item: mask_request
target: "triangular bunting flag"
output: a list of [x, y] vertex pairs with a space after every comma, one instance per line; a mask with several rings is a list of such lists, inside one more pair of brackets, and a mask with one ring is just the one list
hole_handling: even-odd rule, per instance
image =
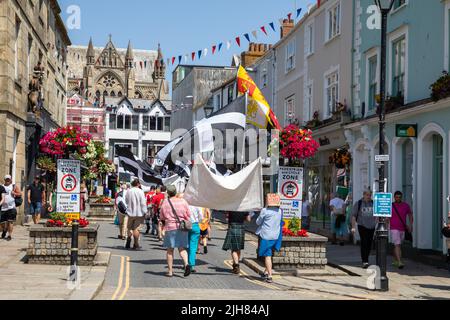
[[186, 64], [188, 60], [188, 55], [187, 53], [184, 57], [185, 61]]
[[296, 17], [297, 19], [300, 15], [302, 11], [302, 8], [298, 9], [297, 10], [297, 17]]
[[169, 67], [170, 63], [170, 58], [168, 58], [167, 60], [167, 64]]
[[200, 59], [202, 55], [202, 50], [199, 50], [198, 53], [198, 58]]
[[192, 61], [196, 60], [195, 59], [195, 52], [192, 52]]
[[177, 57], [172, 57], [172, 65], [174, 65], [176, 58]]
[[144, 65], [146, 69], [147, 67], [147, 61], [144, 61]]
[[255, 30], [256, 31], [252, 31], [252, 33], [253, 37], [257, 40], [258, 39], [257, 35], [257, 31]]
[[228, 51], [231, 47], [231, 41], [227, 41], [227, 49]]
[[223, 45], [223, 43], [220, 43], [218, 46], [218, 51], [220, 52]]
[[180, 64], [182, 59], [182, 56], [179, 56], [178, 59], [178, 64]]
[[275, 27], [273, 22], [269, 23], [270, 27], [272, 28], [274, 32], [276, 32]]
[[250, 42], [250, 37], [248, 33], [244, 34], [244, 37], [248, 40], [246, 41]]
[[268, 35], [266, 30], [264, 25], [263, 27], [262, 25], [261, 30], [262, 30], [264, 34]]
[[288, 17], [288, 21], [291, 21], [292, 13], [290, 13], [286, 16]]
[[318, 9], [321, 5], [321, 0], [317, 0], [317, 7]]
[[214, 56], [216, 49], [216, 45], [212, 46], [212, 53]]
[[204, 53], [203, 53], [205, 57], [206, 57], [208, 53], [208, 49], [206, 47], [204, 50]]

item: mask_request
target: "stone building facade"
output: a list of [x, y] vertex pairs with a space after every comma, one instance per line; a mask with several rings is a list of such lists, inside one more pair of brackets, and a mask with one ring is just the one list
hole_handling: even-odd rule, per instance
[[71, 93], [77, 93], [93, 104], [102, 105], [106, 97], [117, 98], [125, 97], [149, 100], [153, 101], [157, 99], [165, 100], [169, 99], [168, 84], [165, 78], [165, 66], [161, 48], [158, 45], [158, 51], [133, 49], [130, 41], [127, 49], [121, 48], [116, 48], [111, 37], [105, 47], [94, 47], [91, 39], [88, 46], [70, 46], [68, 55], [69, 71], [70, 75], [68, 88]]
[[[56, 0], [17, 0], [17, 1], [0, 1], [0, 124], [0, 177], [3, 178], [5, 174], [11, 174], [14, 180], [25, 192], [25, 187], [33, 178], [36, 173], [35, 166], [35, 161], [38, 149], [39, 138], [47, 131], [63, 124], [65, 117], [67, 73], [66, 60], [67, 48], [71, 43], [60, 15], [61, 9]], [[18, 223], [22, 221], [24, 206], [19, 209]]]

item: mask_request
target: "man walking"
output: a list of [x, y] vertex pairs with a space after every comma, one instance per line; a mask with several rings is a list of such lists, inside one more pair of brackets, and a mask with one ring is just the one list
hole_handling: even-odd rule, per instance
[[[393, 266], [403, 270], [405, 266], [402, 261], [402, 257], [401, 246], [405, 238], [406, 232], [412, 233], [413, 219], [413, 214], [409, 204], [403, 201], [403, 192], [397, 191], [394, 196], [395, 201], [392, 206], [392, 217], [389, 222], [390, 228], [391, 240], [395, 247], [394, 252], [394, 259]], [[405, 222], [409, 219], [409, 225]]]
[[30, 213], [32, 216], [34, 224], [39, 224], [41, 218], [41, 214], [43, 203], [45, 206], [45, 190], [44, 186], [40, 182], [40, 178], [35, 176], [34, 182], [27, 189], [27, 193], [28, 203], [30, 207]]
[[144, 224], [145, 215], [147, 212], [147, 207], [145, 194], [138, 179], [135, 179], [132, 183], [132, 188], [126, 193], [125, 197], [125, 201], [127, 206], [128, 224], [128, 236], [126, 244], [126, 248], [130, 250], [132, 237], [134, 238], [134, 242], [133, 249], [137, 250], [141, 248], [139, 245], [139, 240], [140, 234], [139, 229], [142, 224]]
[[[6, 238], [7, 242], [12, 240], [13, 227], [17, 217], [17, 213], [15, 199], [16, 198], [21, 196], [20, 188], [16, 185], [13, 185], [12, 181], [12, 177], [10, 175], [6, 175], [4, 179], [4, 183], [2, 193], [3, 191], [3, 198], [1, 208], [1, 216], [0, 223], [3, 227], [2, 239]], [[6, 236], [8, 232], [8, 238]]]

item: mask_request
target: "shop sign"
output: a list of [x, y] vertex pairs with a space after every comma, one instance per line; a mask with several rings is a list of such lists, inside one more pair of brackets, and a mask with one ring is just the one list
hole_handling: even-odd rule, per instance
[[418, 129], [418, 125], [416, 124], [397, 124], [396, 127], [396, 137], [401, 138], [417, 138]]

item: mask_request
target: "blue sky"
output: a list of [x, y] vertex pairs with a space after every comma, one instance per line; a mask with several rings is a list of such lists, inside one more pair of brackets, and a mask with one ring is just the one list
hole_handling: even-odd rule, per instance
[[[117, 47], [126, 47], [130, 39], [135, 49], [155, 49], [160, 41], [165, 59], [175, 56], [189, 54], [188, 65], [192, 63], [190, 53], [201, 49], [208, 48], [208, 56], [200, 60], [196, 58], [194, 64], [211, 65], [230, 65], [233, 54], [240, 54], [243, 50], [248, 48], [248, 43], [242, 34], [249, 33], [252, 40], [256, 42], [275, 43], [279, 38], [279, 19], [291, 12], [296, 16], [296, 8], [303, 8], [302, 16], [308, 4], [315, 3], [315, 0], [176, 0], [130, 0], [126, 1], [114, 0], [60, 0], [64, 22], [68, 15], [66, 11], [69, 6], [76, 5], [81, 8], [81, 28], [68, 31], [73, 44], [78, 45], [87, 45], [91, 35], [95, 46], [104, 46], [108, 40], [108, 35], [112, 33], [113, 41]], [[221, 54], [211, 55], [211, 46], [220, 42], [225, 42]], [[265, 36], [259, 28], [265, 24], [269, 36]], [[273, 32], [267, 24], [274, 21], [277, 32]], [[241, 36], [241, 47], [239, 48], [234, 40], [236, 36]], [[226, 50], [226, 40], [232, 40], [232, 45], [229, 51]], [[258, 40], [256, 41], [250, 33], [258, 29]], [[169, 66], [167, 77], [171, 81], [171, 73], [175, 67]]]

